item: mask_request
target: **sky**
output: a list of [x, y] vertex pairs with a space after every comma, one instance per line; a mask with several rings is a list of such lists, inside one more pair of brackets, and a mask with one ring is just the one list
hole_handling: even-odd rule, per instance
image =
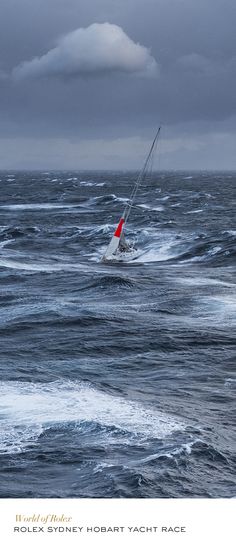
[[236, 0], [0, 0], [0, 169], [66, 169], [107, 169], [112, 170], [137, 169], [141, 166], [158, 126], [163, 126], [158, 165], [162, 169], [236, 170], [236, 40], [235, 36]]

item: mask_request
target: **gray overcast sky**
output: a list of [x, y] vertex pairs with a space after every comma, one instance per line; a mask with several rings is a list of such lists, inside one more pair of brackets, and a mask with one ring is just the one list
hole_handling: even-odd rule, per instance
[[0, 0], [0, 168], [13, 169], [21, 168], [60, 169], [108, 169], [139, 168], [159, 122], [164, 124], [160, 167], [167, 169], [236, 169], [236, 148], [235, 144], [236, 120], [236, 0]]

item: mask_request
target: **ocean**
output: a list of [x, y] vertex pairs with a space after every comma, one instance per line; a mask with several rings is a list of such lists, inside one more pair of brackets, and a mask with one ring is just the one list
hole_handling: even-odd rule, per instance
[[0, 347], [1, 362], [0, 393], [0, 497], [9, 498], [226, 498], [236, 497], [236, 396], [235, 336], [236, 314], [235, 271], [236, 229], [235, 220], [236, 198], [236, 172], [154, 172], [140, 188], [126, 231], [127, 238], [134, 243], [136, 250], [122, 262], [102, 263], [101, 258], [122, 213], [136, 176], [133, 172], [0, 172], [1, 195], [0, 208], [0, 268], [1, 282]]

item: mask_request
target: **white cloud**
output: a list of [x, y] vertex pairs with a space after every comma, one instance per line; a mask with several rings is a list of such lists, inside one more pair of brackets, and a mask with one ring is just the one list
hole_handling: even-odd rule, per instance
[[208, 73], [211, 68], [213, 61], [203, 56], [196, 53], [192, 53], [183, 56], [177, 60], [177, 63], [180, 68], [187, 70], [191, 70], [195, 72], [199, 72]]
[[131, 40], [121, 27], [108, 23], [99, 24], [95, 23], [86, 28], [80, 28], [67, 34], [59, 40], [55, 48], [51, 49], [44, 55], [22, 63], [13, 69], [13, 77], [16, 79], [22, 79], [30, 77], [44, 77], [57, 76], [65, 78], [86, 75], [96, 75], [111, 72], [137, 73], [143, 75], [156, 76], [158, 73], [158, 66], [155, 59], [151, 55], [149, 49]]
[[223, 77], [225, 76], [230, 77], [231, 74], [235, 74], [236, 70], [236, 57], [234, 56], [230, 58], [224, 59], [218, 59], [210, 58], [200, 55], [196, 53], [190, 53], [192, 54], [185, 55], [179, 58], [176, 63], [177, 67], [183, 71], [188, 72], [194, 73], [198, 75], [213, 77], [218, 75]]

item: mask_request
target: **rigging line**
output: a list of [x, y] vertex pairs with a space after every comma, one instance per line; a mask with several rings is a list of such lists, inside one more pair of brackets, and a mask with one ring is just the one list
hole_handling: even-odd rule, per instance
[[[156, 141], [152, 154], [150, 158], [150, 165], [146, 171], [146, 172], [142, 181], [143, 183], [146, 180], [147, 176], [151, 176], [153, 172], [154, 161], [155, 159], [155, 154], [157, 146], [157, 141]], [[159, 137], [159, 142], [161, 142], [160, 138]]]
[[143, 179], [144, 181], [147, 174], [147, 171], [148, 165], [153, 154], [155, 150], [160, 133], [161, 127], [160, 125], [156, 134], [149, 152], [143, 167], [141, 171], [138, 176], [137, 180], [131, 193], [129, 201], [126, 206], [123, 214], [123, 218], [126, 223], [131, 211], [132, 206], [138, 190], [140, 184]]

